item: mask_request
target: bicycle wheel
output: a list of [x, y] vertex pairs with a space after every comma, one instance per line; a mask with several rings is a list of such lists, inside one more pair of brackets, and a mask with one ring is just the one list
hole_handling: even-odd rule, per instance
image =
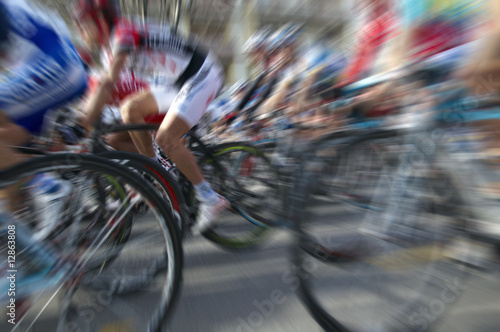
[[[94, 225], [103, 224], [109, 215], [114, 212], [115, 208], [113, 206], [126, 198], [125, 190], [121, 184], [109, 175], [101, 178], [96, 179], [94, 183], [88, 183], [92, 190], [89, 190], [83, 203], [83, 218], [89, 221], [88, 229], [91, 230]], [[16, 215], [20, 215], [21, 219], [32, 223], [36, 223], [38, 219], [36, 215], [36, 207], [33, 203], [33, 198], [29, 189], [23, 186], [20, 190], [21, 196], [26, 204], [15, 212]], [[117, 232], [114, 243], [116, 245], [126, 241], [130, 232], [130, 228], [133, 221], [133, 215], [129, 214], [126, 218]], [[33, 150], [28, 148], [19, 148], [20, 153], [31, 155], [34, 153], [38, 156], [45, 156], [49, 154], [44, 151]], [[62, 218], [69, 217], [79, 208], [73, 201], [65, 207], [67, 208]], [[56, 236], [68, 226], [68, 222], [62, 222], [49, 237], [50, 240]], [[92, 231], [89, 231], [87, 236], [80, 238], [82, 243], [92, 238]], [[29, 226], [32, 228], [37, 224], [33, 224]], [[29, 209], [35, 207], [35, 211]]]
[[[85, 194], [85, 198], [78, 198], [71, 202], [64, 213], [66, 217], [59, 227], [58, 226], [48, 238], [53, 246], [58, 242], [57, 236], [71, 225], [72, 216], [78, 214], [79, 207], [77, 203], [84, 202], [83, 215], [81, 219], [86, 221], [85, 229], [78, 238], [78, 247], [88, 247], [92, 242], [95, 236], [117, 210], [117, 206], [123, 205], [128, 206], [126, 190], [125, 186], [114, 178], [108, 175], [94, 179], [94, 181], [88, 183], [90, 187], [81, 195]], [[98, 266], [93, 267], [96, 271], [101, 270], [119, 256], [120, 250], [129, 238], [133, 222], [135, 217], [135, 213], [128, 213], [123, 218], [119, 225], [114, 231], [104, 250], [106, 252], [112, 253]]]
[[232, 206], [230, 210], [219, 217], [214, 227], [204, 235], [209, 240], [223, 247], [233, 249], [242, 249], [252, 247], [262, 242], [270, 232], [270, 227], [278, 218], [280, 196], [279, 192], [280, 188], [279, 177], [269, 161], [263, 153], [255, 147], [239, 143], [227, 143], [210, 148], [214, 151], [213, 156], [201, 154], [199, 162], [202, 172], [207, 180], [217, 192], [229, 200]]
[[164, 198], [165, 202], [173, 212], [175, 211], [176, 224], [180, 231], [182, 237], [184, 237], [186, 230], [186, 226], [189, 222], [189, 218], [186, 214], [186, 207], [176, 180], [158, 164], [143, 156], [133, 153], [118, 151], [107, 151], [105, 152], [99, 153], [99, 156], [114, 160], [122, 164], [139, 173], [147, 179], [154, 187], [158, 189], [159, 194]]
[[[72, 186], [71, 196], [66, 200], [80, 208], [72, 210], [70, 218], [59, 221], [56, 234], [42, 242], [30, 240], [30, 220], [17, 219], [13, 222], [21, 229], [27, 229], [19, 253], [19, 259], [36, 266], [22, 272], [19, 279], [23, 284], [22, 293], [16, 295], [28, 308], [14, 327], [17, 332], [35, 329], [58, 331], [94, 331], [125, 326], [132, 331], [142, 330], [160, 331], [163, 322], [172, 309], [179, 292], [182, 266], [182, 250], [178, 230], [173, 221], [172, 213], [153, 187], [127, 168], [107, 159], [89, 155], [59, 154], [35, 159], [0, 173], [0, 190], [15, 185], [22, 187], [36, 174], [48, 174], [59, 182]], [[117, 186], [111, 184], [114, 180], [124, 189], [125, 197], [119, 200], [111, 214], [104, 223], [96, 224], [84, 216], [83, 209], [96, 188], [107, 196], [113, 196]], [[139, 203], [148, 205], [149, 213], [138, 217], [137, 210]], [[165, 266], [164, 273], [154, 276], [149, 271], [158, 271], [159, 256]], [[115, 242], [124, 233], [117, 231], [124, 228], [130, 231], [127, 241]], [[126, 220], [135, 220], [131, 227], [127, 227]], [[89, 231], [93, 231], [90, 241], [81, 241], [89, 236]], [[13, 326], [2, 326], [2, 330], [11, 330]], [[50, 263], [42, 264], [40, 256]]]
[[[375, 194], [390, 202], [383, 211], [342, 209], [342, 205], [322, 201], [319, 197], [311, 197], [307, 183], [298, 183], [296, 189], [303, 192], [302, 198], [296, 202], [296, 244], [291, 271], [296, 279], [301, 299], [317, 322], [327, 331], [425, 331], [443, 315], [446, 307], [459, 299], [464, 290], [468, 275], [466, 266], [456, 259], [458, 255], [469, 255], [468, 241], [464, 240], [464, 234], [456, 227], [457, 217], [466, 215], [466, 206], [458, 204], [459, 190], [448, 182], [448, 190], [455, 192], [452, 199], [442, 202], [437, 185], [444, 175], [419, 168], [418, 172], [410, 174], [399, 170], [380, 182], [385, 184], [385, 188], [379, 187]], [[450, 216], [437, 207], [452, 203], [457, 214]], [[315, 162], [310, 158], [304, 162], [299, 179], [307, 179], [308, 164]]]
[[[375, 193], [380, 179], [383, 174], [390, 174], [393, 170], [393, 166], [391, 147], [391, 142], [384, 139], [365, 140], [354, 137], [340, 142], [336, 139], [324, 142], [315, 148], [315, 157], [320, 165], [318, 175], [316, 193], [335, 202], [344, 203], [356, 207], [381, 211], [385, 208], [385, 202], [376, 199]], [[391, 133], [387, 133], [387, 137], [390, 137]]]

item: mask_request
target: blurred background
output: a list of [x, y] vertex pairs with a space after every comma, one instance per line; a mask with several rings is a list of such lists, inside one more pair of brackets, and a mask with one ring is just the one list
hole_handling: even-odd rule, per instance
[[[356, 28], [363, 19], [363, 11], [353, 11], [357, 1], [347, 0], [184, 0], [182, 4], [179, 28], [181, 33], [185, 35], [195, 35], [198, 41], [209, 47], [216, 53], [226, 69], [227, 83], [233, 83], [248, 76], [250, 70], [241, 52], [243, 44], [255, 31], [264, 26], [271, 26], [273, 30], [290, 21], [304, 23], [305, 27], [303, 38], [304, 45], [312, 44], [321, 41], [322, 45], [343, 52], [349, 52], [353, 44], [352, 37]], [[120, 0], [121, 9], [129, 16], [144, 16], [153, 17], [160, 21], [166, 21], [171, 20], [175, 8], [171, 6], [169, 1], [159, 0]], [[67, 22], [69, 27], [73, 29], [68, 11], [70, 0], [38, 0], [42, 3], [59, 11]], [[75, 44], [84, 44], [79, 40], [75, 40]], [[76, 31], [73, 38], [78, 38]]]
[[[323, 246], [321, 254], [336, 256], [335, 249], [378, 251], [385, 260], [357, 261], [342, 265], [327, 265], [317, 257], [305, 278], [312, 280], [310, 287], [324, 307], [356, 331], [389, 331], [375, 326], [380, 317], [380, 304], [385, 302], [390, 310], [403, 308], [406, 302], [412, 302], [407, 289], [423, 297], [398, 315], [409, 319], [414, 331], [424, 331], [431, 322], [436, 331], [498, 331], [500, 326], [498, 318], [500, 229], [497, 217], [500, 213], [500, 182], [498, 152], [488, 166], [495, 175], [484, 182], [497, 184], [491, 206], [484, 205], [487, 199], [478, 195], [484, 190], [471, 174], [487, 174], [482, 164], [478, 167], [472, 153], [467, 153], [471, 166], [464, 162], [468, 146], [475, 146], [473, 150], [485, 149], [484, 140], [498, 134], [500, 112], [497, 99], [493, 104], [497, 123], [487, 117], [491, 130], [455, 126], [451, 120], [442, 125], [449, 134], [451, 149], [439, 161], [439, 171], [419, 165], [410, 165], [419, 172], [405, 188], [407, 197], [388, 187], [390, 178], [406, 165], [402, 155], [413, 161], [414, 142], [435, 133], [428, 119], [436, 114], [447, 120], [465, 94], [462, 90], [435, 84], [421, 73], [419, 77], [398, 81], [385, 92], [382, 80], [350, 87], [344, 95], [321, 96], [317, 93], [293, 120], [310, 126], [288, 134], [292, 117], [286, 111], [296, 100], [292, 98], [271, 110], [269, 118], [251, 118], [255, 123], [227, 128], [233, 119], [218, 115], [225, 122], [213, 123], [211, 129], [224, 128], [214, 136], [215, 141], [275, 141], [269, 154], [280, 168], [293, 167], [294, 157], [286, 154], [293, 149], [284, 136], [289, 136], [302, 144], [338, 130], [372, 128], [354, 126], [362, 123], [381, 123], [388, 128], [405, 125], [410, 134], [372, 141], [368, 139], [357, 145], [337, 142], [318, 148], [311, 164], [303, 167], [312, 171], [318, 191], [310, 193], [310, 201], [304, 209], [308, 216], [303, 231]], [[278, 228], [254, 250], [224, 250], [201, 237], [188, 236], [183, 243], [185, 261], [181, 298], [166, 331], [321, 331], [317, 317], [313, 317], [299, 297], [298, 267], [290, 258], [298, 249], [296, 233]], [[319, 46], [341, 56], [351, 63], [364, 39], [373, 42], [378, 56], [368, 59], [370, 72], [364, 71], [350, 82], [385, 71], [397, 44], [377, 36], [377, 26], [369, 24], [373, 18], [365, 0], [119, 0], [122, 13], [133, 18], [171, 22], [179, 18], [178, 32], [208, 47], [217, 55], [224, 67], [227, 86], [259, 75], [258, 66], [252, 66], [243, 51], [245, 42], [260, 29], [267, 26], [273, 31], [290, 21], [305, 25], [300, 40], [300, 49], [306, 51]], [[459, 269], [442, 263], [444, 254], [428, 253], [430, 245], [412, 244], [419, 250], [403, 251], [400, 257], [391, 256], [401, 248], [380, 245], [385, 231], [380, 211], [386, 211], [397, 226], [409, 216], [429, 234], [445, 234], [447, 240], [432, 238], [428, 241], [436, 248], [449, 250], [453, 255], [446, 256], [446, 262], [459, 263]], [[448, 173], [467, 182], [458, 189], [467, 188], [475, 209], [487, 212], [492, 229], [471, 247], [455, 249], [455, 229], [450, 222], [470, 218], [467, 208], [448, 180]], [[70, 29], [76, 29], [68, 12], [72, 0], [34, 0], [60, 13]], [[100, 331], [131, 331], [125, 318]], [[396, 229], [412, 240], [421, 240], [408, 225]], [[401, 1], [393, 0], [387, 18], [397, 17]], [[340, 80], [337, 69], [327, 81], [327, 90]], [[137, 306], [147, 306], [150, 296], [142, 298], [130, 296]], [[457, 115], [475, 121], [471, 115], [477, 110], [475, 106]], [[76, 30], [72, 30], [72, 39], [77, 46], [85, 47]], [[444, 82], [448, 84], [447, 63], [439, 63]], [[367, 245], [352, 235], [361, 235], [378, 240]], [[395, 31], [402, 26], [390, 21], [387, 30]], [[254, 208], [259, 210], [270, 198], [265, 196]], [[372, 101], [369, 97], [380, 90], [383, 98]], [[424, 178], [434, 185], [421, 189]], [[230, 102], [241, 98], [236, 88]], [[452, 97], [438, 95], [447, 93], [444, 87], [455, 93]], [[440, 224], [449, 233], [433, 231]], [[120, 315], [127, 317], [128, 312], [118, 305]], [[483, 96], [476, 92], [470, 96], [478, 99]], [[384, 25], [379, 16], [374, 24]], [[495, 146], [500, 152], [500, 138]], [[244, 172], [238, 176], [252, 178]], [[468, 254], [458, 258], [461, 250]], [[474, 23], [466, 21], [468, 29]]]

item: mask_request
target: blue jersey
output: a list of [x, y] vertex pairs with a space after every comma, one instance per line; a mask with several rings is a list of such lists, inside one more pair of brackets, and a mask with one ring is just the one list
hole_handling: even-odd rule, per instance
[[2, 59], [2, 65], [7, 69], [0, 77], [0, 109], [14, 122], [24, 127], [32, 133], [37, 133], [40, 129], [44, 114], [49, 108], [53, 108], [83, 92], [86, 86], [86, 74], [81, 60], [70, 39], [70, 34], [62, 19], [58, 15], [24, 0], [4, 0], [0, 3], [4, 8], [9, 18], [9, 43], [6, 54]]

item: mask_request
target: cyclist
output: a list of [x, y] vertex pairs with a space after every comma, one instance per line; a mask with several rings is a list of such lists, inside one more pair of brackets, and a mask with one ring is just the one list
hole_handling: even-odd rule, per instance
[[271, 36], [267, 51], [270, 58], [270, 65], [278, 76], [279, 80], [274, 95], [265, 102], [260, 111], [261, 115], [268, 114], [276, 110], [285, 107], [287, 117], [293, 122], [304, 122], [310, 114], [307, 112], [312, 104], [314, 91], [313, 88], [315, 83], [321, 75], [329, 71], [333, 68], [334, 76], [338, 76], [339, 68], [334, 67], [343, 67], [342, 61], [335, 61], [331, 63], [332, 68], [329, 68], [330, 62], [334, 57], [325, 48], [309, 47], [303, 52], [300, 41], [300, 37], [302, 30], [302, 26], [294, 23], [290, 23], [283, 26]]
[[1, 116], [0, 131], [0, 138], [5, 144], [16, 145], [23, 145], [30, 141], [31, 135], [40, 133], [44, 116], [49, 109], [54, 108], [71, 99], [82, 94], [86, 87], [86, 78], [85, 69], [79, 56], [71, 42], [69, 32], [62, 20], [52, 13], [24, 0], [4, 0], [0, 4], [5, 14], [6, 20], [2, 19], [4, 40], [1, 52], [3, 65], [7, 70], [1, 74], [0, 89], [0, 112]]
[[[70, 39], [69, 31], [62, 20], [56, 14], [25, 0], [5, 0], [0, 3], [0, 55], [5, 70], [0, 76], [0, 170], [20, 162], [20, 157], [5, 145], [23, 145], [29, 143], [32, 136], [40, 133], [45, 115], [49, 109], [55, 108], [82, 94], [86, 87], [86, 75], [84, 66]], [[40, 230], [37, 234], [41, 237], [45, 236], [57, 222], [58, 216], [71, 189], [70, 185], [64, 181], [59, 181], [47, 175], [42, 177], [35, 177], [28, 185], [33, 186], [33, 192], [40, 209], [39, 213], [41, 217]], [[10, 209], [14, 209], [18, 188], [10, 188], [7, 192]]]
[[[125, 123], [144, 123], [146, 118], [166, 114], [156, 136], [156, 140], [158, 144], [196, 188], [201, 202], [198, 220], [192, 232], [203, 232], [209, 228], [215, 216], [230, 206], [228, 201], [216, 193], [203, 177], [194, 157], [181, 140], [200, 119], [221, 88], [224, 80], [223, 71], [213, 54], [191, 44], [176, 34], [167, 26], [158, 26], [150, 23], [138, 24], [120, 17], [118, 8], [113, 0], [82, 0], [75, 4], [74, 13], [83, 37], [87, 44], [98, 48], [102, 48], [112, 55], [111, 66], [108, 73], [89, 102], [88, 109], [89, 115], [83, 125], [90, 126], [99, 118], [103, 107], [110, 97], [115, 83], [124, 69], [128, 66], [145, 73], [152, 72], [164, 74], [165, 84], [134, 95], [120, 108]], [[148, 133], [138, 132], [130, 132], [131, 137], [140, 153], [151, 158], [155, 156], [151, 137]]]
[[254, 114], [256, 110], [269, 95], [273, 88], [275, 82], [271, 73], [269, 63], [269, 59], [266, 55], [266, 48], [271, 32], [270, 27], [264, 27], [259, 30], [250, 36], [243, 46], [243, 52], [247, 58], [252, 72], [258, 75], [251, 75], [252, 79], [245, 82], [244, 89], [240, 89], [236, 90], [235, 102], [233, 106], [233, 112], [227, 116], [225, 120], [228, 125], [232, 123], [231, 127], [231, 131], [245, 128], [254, 121]]
[[470, 41], [470, 36], [474, 26], [471, 20], [481, 9], [484, 0], [428, 0], [415, 2], [415, 1], [403, 0], [402, 5], [403, 35], [401, 51], [400, 62], [409, 58], [418, 59], [423, 59], [456, 47]]
[[389, 0], [366, 0], [368, 7], [368, 13], [366, 23], [359, 29], [359, 33], [354, 50], [354, 55], [349, 65], [346, 69], [344, 74], [344, 78], [340, 85], [345, 85], [356, 81], [366, 77], [373, 73], [375, 63], [384, 43], [389, 40], [396, 26], [396, 19], [393, 13], [390, 9], [390, 5]]
[[[364, 0], [367, 4], [371, 5], [371, 17], [387, 17], [373, 28], [373, 21], [369, 21], [361, 31], [368, 31], [358, 42], [358, 55], [365, 53], [370, 54], [369, 61], [355, 59], [347, 72], [344, 80], [340, 85], [362, 78], [375, 71], [381, 72], [400, 69], [410, 61], [433, 60], [437, 54], [442, 55], [446, 51], [450, 50], [469, 41], [472, 28], [471, 19], [476, 9], [474, 5], [483, 2], [474, 0], [429, 0], [417, 1], [405, 0], [400, 3], [400, 12], [397, 18], [401, 23], [397, 23], [392, 4], [390, 0]], [[370, 89], [370, 94], [356, 98], [356, 105], [347, 108], [356, 110], [361, 115], [368, 112], [382, 100], [387, 93], [393, 90], [395, 81], [389, 81]], [[383, 54], [387, 63], [379, 69], [374, 67], [382, 52], [377, 51], [388, 41], [390, 47], [397, 47], [388, 55]], [[357, 66], [362, 62], [366, 66]], [[378, 32], [370, 35], [370, 31]], [[385, 21], [390, 21], [389, 26]]]
[[266, 53], [266, 48], [268, 41], [271, 36], [271, 29], [268, 27], [263, 27], [253, 34], [250, 37], [245, 43], [243, 47], [243, 52], [247, 57], [252, 70], [255, 72], [263, 72], [269, 68], [269, 59]]
[[272, 71], [271, 75], [277, 75], [278, 81], [271, 97], [266, 100], [259, 111], [259, 115], [265, 115], [279, 108], [284, 102], [288, 100], [294, 95], [298, 88], [299, 70], [298, 64], [300, 45], [298, 39], [302, 30], [302, 25], [294, 23], [288, 23], [273, 33], [269, 39], [266, 51], [269, 58], [269, 65]]

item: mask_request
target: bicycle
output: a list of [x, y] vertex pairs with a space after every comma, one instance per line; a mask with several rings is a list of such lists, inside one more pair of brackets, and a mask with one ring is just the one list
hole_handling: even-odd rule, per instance
[[[210, 145], [205, 144], [191, 131], [188, 136], [188, 145], [196, 157], [204, 175], [216, 190], [231, 202], [233, 212], [243, 218], [243, 223], [239, 220], [231, 220], [227, 213], [215, 226], [203, 235], [208, 239], [216, 244], [229, 249], [244, 249], [252, 247], [260, 243], [268, 236], [272, 222], [275, 218], [273, 210], [275, 203], [272, 198], [278, 198], [279, 182], [279, 177], [265, 155], [258, 149], [244, 142], [235, 142]], [[179, 224], [183, 233], [196, 221], [197, 205], [194, 188], [190, 182], [178, 171], [173, 171], [175, 175], [170, 175], [165, 169], [148, 159], [138, 155], [116, 151], [107, 151], [98, 153], [108, 158], [133, 162], [133, 168], [149, 176], [162, 185], [164, 193], [182, 220]], [[135, 130], [153, 131], [158, 129], [159, 124], [133, 125], [124, 125], [119, 124], [101, 128], [98, 132], [99, 136], [111, 133]], [[95, 136], [93, 151], [101, 151], [105, 148], [100, 140]], [[172, 169], [173, 165], [163, 153], [157, 149], [157, 153], [161, 159], [166, 161], [168, 169]], [[259, 204], [259, 211], [252, 210]]]
[[[294, 229], [296, 236], [292, 267], [300, 283], [300, 297], [320, 326], [327, 331], [373, 330], [378, 331], [425, 331], [443, 316], [442, 311], [430, 321], [422, 318], [421, 311], [440, 299], [441, 294], [449, 295], [450, 289], [458, 290], [450, 304], [462, 293], [470, 276], [471, 266], [484, 264], [474, 257], [472, 248], [475, 243], [487, 243], [474, 231], [473, 222], [482, 206], [474, 189], [481, 181], [481, 177], [471, 170], [478, 169], [474, 162], [458, 159], [450, 149], [445, 133], [453, 129], [442, 125], [434, 126], [424, 120], [433, 122], [434, 117], [425, 117], [416, 121], [420, 126], [414, 129], [365, 131], [343, 138], [334, 134], [322, 144], [314, 145], [314, 149], [303, 155], [294, 190], [301, 193], [293, 202]], [[325, 163], [318, 154], [325, 148], [338, 148], [346, 152], [357, 146], [385, 146], [379, 159], [389, 161], [382, 164], [373, 188], [368, 191], [369, 205], [378, 208], [347, 213], [337, 199], [333, 206], [314, 195], [315, 184], [308, 180], [316, 176], [314, 163]], [[339, 163], [343, 155], [339, 153], [329, 161]], [[315, 210], [327, 211], [316, 217]], [[336, 281], [337, 287], [332, 286], [332, 280]]]
[[[271, 197], [277, 197], [278, 183], [277, 175], [266, 156], [258, 149], [244, 142], [236, 142], [220, 144], [205, 144], [196, 136], [193, 129], [188, 135], [190, 148], [196, 156], [202, 168], [204, 175], [220, 194], [231, 200], [233, 216], [241, 216], [244, 222], [236, 220], [227, 213], [221, 218], [227, 225], [220, 223], [203, 235], [216, 244], [229, 249], [242, 249], [252, 247], [262, 242], [269, 234], [273, 207]], [[159, 160], [163, 160], [162, 167], [141, 155], [111, 150], [103, 137], [108, 134], [133, 130], [156, 131], [160, 124], [126, 125], [115, 123], [108, 125], [99, 122], [90, 141], [84, 142], [83, 151], [90, 151], [125, 164], [152, 182], [175, 213], [178, 225], [182, 235], [196, 221], [197, 211], [197, 204], [194, 187], [179, 171], [170, 172], [173, 165], [156, 145], [155, 149]], [[75, 144], [80, 144], [78, 136], [82, 136], [75, 123], [71, 110], [63, 109], [61, 113], [50, 115], [46, 128], [45, 141], [51, 143], [54, 132], [60, 132], [71, 150]], [[242, 109], [248, 102], [267, 73], [265, 71], [251, 85], [249, 90], [239, 103], [236, 109]], [[270, 208], [263, 209], [261, 205], [258, 213], [252, 212], [253, 206], [265, 204]], [[274, 79], [263, 94], [267, 97], [275, 82]], [[260, 100], [250, 108], [254, 109], [264, 100]], [[265, 178], [256, 178], [257, 172]], [[30, 153], [30, 149], [22, 149], [25, 153]], [[239, 171], [240, 166], [248, 169]], [[253, 186], [252, 190], [248, 190], [249, 186]]]
[[[14, 331], [25, 331], [40, 326], [56, 331], [64, 331], [77, 329], [91, 331], [114, 324], [119, 320], [128, 319], [129, 326], [142, 330], [158, 331], [172, 310], [179, 295], [182, 269], [182, 250], [180, 236], [173, 220], [172, 212], [151, 185], [125, 167], [105, 158], [82, 154], [63, 153], [35, 158], [0, 173], [0, 189], [16, 185], [28, 192], [26, 185], [33, 175], [43, 174], [71, 184], [73, 189], [69, 202], [53, 232], [44, 240], [33, 240], [33, 226], [44, 215], [18, 214], [2, 219], [2, 229], [16, 229], [16, 262], [18, 281], [15, 298], [23, 302], [21, 316], [13, 327]], [[107, 187], [117, 188], [111, 182], [119, 183], [125, 194], [113, 211], [102, 211], [101, 218], [87, 218], [83, 210], [95, 196], [94, 192]], [[156, 296], [149, 295], [149, 302], [141, 304], [133, 314], [119, 311], [128, 300], [126, 293], [131, 290], [148, 295], [148, 286], [155, 285], [159, 291]], [[140, 271], [151, 269], [158, 270], [158, 263], [164, 264], [163, 273], [156, 276], [154, 285], [149, 277], [139, 280]], [[138, 203], [147, 204], [150, 214], [139, 218], [136, 210]], [[33, 198], [19, 203], [21, 208], [33, 206]], [[50, 316], [54, 311], [61, 312], [56, 324]], [[10, 300], [2, 292], [2, 302]], [[2, 269], [7, 266], [7, 261], [3, 260]], [[95, 183], [103, 183], [102, 187], [95, 187]], [[131, 276], [135, 285], [129, 284]]]
[[[279, 175], [261, 150], [245, 142], [233, 142], [205, 144], [197, 135], [195, 128], [187, 134], [188, 146], [197, 159], [204, 176], [219, 193], [231, 202], [233, 215], [242, 217], [244, 224], [225, 213], [216, 225], [203, 235], [208, 239], [218, 245], [230, 249], [247, 249], [259, 244], [269, 235], [270, 227], [275, 219], [274, 206], [279, 195]], [[141, 156], [116, 151], [110, 152], [102, 136], [113, 133], [137, 130], [155, 132], [160, 124], [125, 125], [116, 123], [109, 125], [99, 124], [92, 139], [90, 150], [116, 160], [126, 161], [131, 166], [154, 181], [178, 216], [178, 223], [182, 234], [193, 225], [197, 216], [197, 203], [194, 187], [178, 170], [171, 171], [175, 167], [156, 144], [153, 136], [153, 144], [158, 158], [161, 162], [162, 168], [150, 160]], [[251, 85], [236, 107], [235, 111], [243, 109], [269, 72], [263, 72]], [[269, 96], [276, 83], [276, 79], [272, 77], [261, 98], [245, 111], [251, 113]]]

